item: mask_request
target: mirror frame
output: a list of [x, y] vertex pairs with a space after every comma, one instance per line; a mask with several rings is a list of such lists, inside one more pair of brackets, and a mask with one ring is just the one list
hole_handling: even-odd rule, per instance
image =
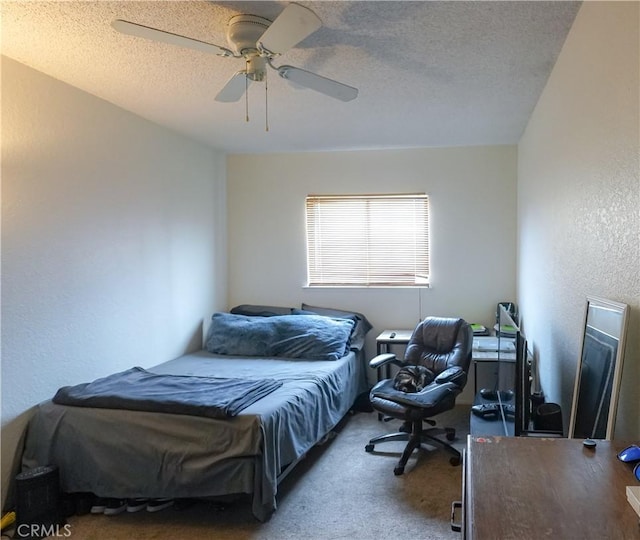
[[623, 365], [628, 317], [628, 305], [595, 296], [587, 296], [583, 322], [583, 332], [580, 350], [580, 356], [577, 365], [568, 437], [573, 439], [576, 422], [580, 383], [580, 379], [583, 361], [589, 312], [591, 306], [611, 311], [617, 312], [621, 317], [619, 334], [611, 390], [605, 440], [611, 440], [614, 434], [619, 392]]

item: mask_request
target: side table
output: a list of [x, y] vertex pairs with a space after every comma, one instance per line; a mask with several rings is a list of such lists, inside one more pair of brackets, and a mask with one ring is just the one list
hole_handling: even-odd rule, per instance
[[[392, 347], [396, 345], [401, 345], [406, 346], [410, 340], [414, 330], [402, 329], [386, 329], [377, 336], [376, 341], [376, 354], [378, 355], [392, 352]], [[391, 365], [388, 364], [377, 369], [377, 380], [378, 382], [383, 379], [390, 378], [391, 374]], [[378, 412], [378, 420], [381, 420], [383, 415]]]
[[[378, 335], [376, 339], [377, 355], [392, 352], [392, 347], [395, 345], [407, 345], [413, 333], [413, 330], [401, 329], [387, 329]], [[378, 369], [378, 382], [383, 378], [390, 378], [390, 365], [388, 364]], [[381, 372], [384, 368], [384, 373]]]

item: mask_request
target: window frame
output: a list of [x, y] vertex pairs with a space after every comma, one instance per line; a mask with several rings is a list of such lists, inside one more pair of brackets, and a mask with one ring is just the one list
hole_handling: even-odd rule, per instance
[[[306, 195], [305, 202], [307, 288], [357, 288], [361, 287], [408, 288], [429, 288], [431, 283], [430, 199], [425, 193], [383, 193], [377, 194], [348, 194]], [[413, 220], [414, 224], [407, 223], [405, 218]], [[420, 228], [424, 234], [415, 234]], [[351, 258], [343, 253], [352, 253]], [[412, 234], [406, 234], [409, 229]]]

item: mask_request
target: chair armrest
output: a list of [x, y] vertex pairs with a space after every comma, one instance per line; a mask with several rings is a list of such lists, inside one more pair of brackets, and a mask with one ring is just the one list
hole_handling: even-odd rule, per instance
[[462, 368], [458, 366], [454, 366], [445, 370], [436, 376], [433, 382], [440, 384], [447, 382], [459, 383], [461, 378], [464, 376], [464, 372]]
[[398, 360], [395, 354], [391, 353], [384, 353], [377, 356], [371, 359], [368, 366], [375, 369], [390, 363], [396, 365], [400, 366], [405, 365]]

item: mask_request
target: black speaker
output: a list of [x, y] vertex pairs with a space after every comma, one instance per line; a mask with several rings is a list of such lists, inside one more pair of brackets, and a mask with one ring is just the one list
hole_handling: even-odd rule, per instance
[[61, 501], [58, 469], [54, 466], [41, 466], [16, 475], [16, 531], [15, 538], [41, 538], [64, 523], [61, 508]]

